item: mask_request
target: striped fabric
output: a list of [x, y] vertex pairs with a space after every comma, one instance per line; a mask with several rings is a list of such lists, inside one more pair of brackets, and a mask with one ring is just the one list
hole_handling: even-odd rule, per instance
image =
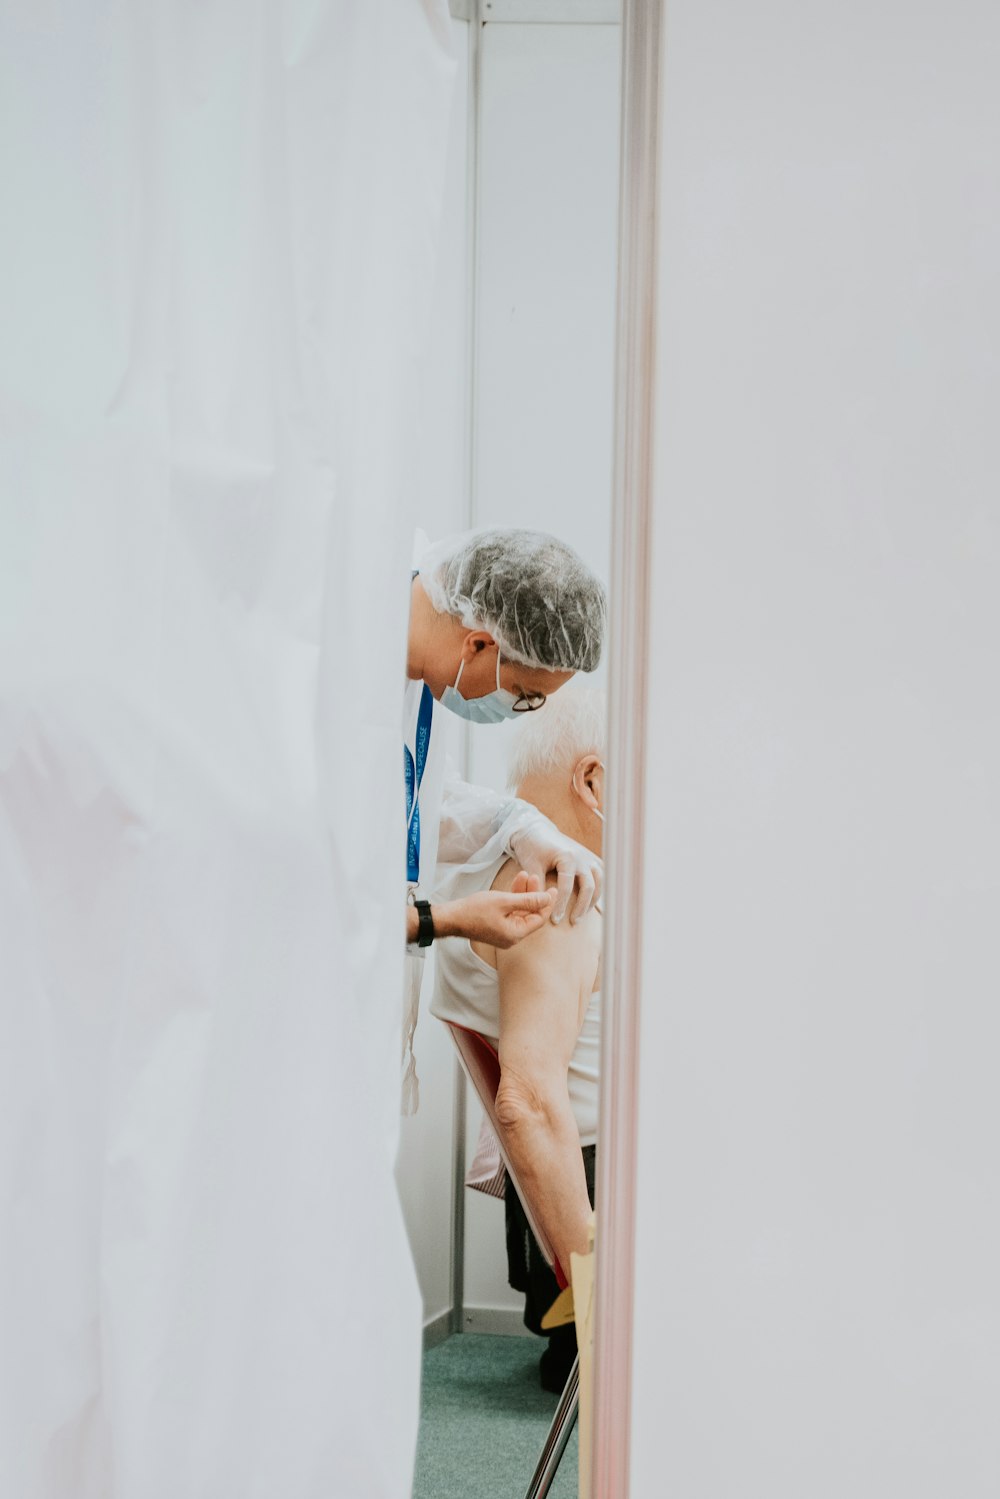
[[506, 1169], [501, 1156], [497, 1139], [488, 1119], [483, 1116], [475, 1153], [465, 1178], [466, 1186], [495, 1198], [504, 1200], [507, 1177]]

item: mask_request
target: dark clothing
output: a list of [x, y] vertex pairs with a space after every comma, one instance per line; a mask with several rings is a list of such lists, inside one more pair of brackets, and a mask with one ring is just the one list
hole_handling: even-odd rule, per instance
[[[547, 1264], [530, 1229], [522, 1206], [508, 1176], [505, 1196], [508, 1275], [510, 1287], [525, 1294], [524, 1322], [531, 1332], [544, 1336], [540, 1321], [559, 1295], [559, 1288], [555, 1273]], [[591, 1145], [582, 1148], [589, 1198], [593, 1206], [596, 1162], [596, 1147]], [[571, 1325], [557, 1331], [561, 1341], [572, 1338], [573, 1354], [576, 1347], [575, 1328]], [[570, 1266], [563, 1266], [564, 1272], [568, 1277]]]

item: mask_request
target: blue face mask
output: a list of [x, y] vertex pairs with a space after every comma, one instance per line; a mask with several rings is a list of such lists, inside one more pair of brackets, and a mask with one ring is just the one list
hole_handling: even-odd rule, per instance
[[498, 649], [497, 662], [497, 689], [483, 697], [466, 700], [457, 689], [464, 669], [464, 658], [461, 662], [455, 684], [444, 689], [440, 701], [443, 706], [469, 722], [480, 724], [495, 724], [517, 716], [514, 705], [517, 700], [515, 695], [500, 687], [500, 654]]

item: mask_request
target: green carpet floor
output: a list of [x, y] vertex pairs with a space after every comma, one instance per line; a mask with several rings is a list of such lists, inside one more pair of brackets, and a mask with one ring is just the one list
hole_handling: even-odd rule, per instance
[[[421, 1420], [413, 1499], [523, 1499], [557, 1403], [557, 1397], [539, 1389], [538, 1360], [544, 1344], [538, 1339], [460, 1333], [424, 1354]], [[578, 1434], [575, 1429], [550, 1492], [551, 1499], [577, 1499]]]

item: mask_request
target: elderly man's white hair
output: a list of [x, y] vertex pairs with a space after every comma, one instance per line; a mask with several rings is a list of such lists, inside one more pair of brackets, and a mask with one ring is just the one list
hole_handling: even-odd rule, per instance
[[607, 738], [607, 699], [605, 691], [592, 687], [572, 684], [563, 687], [537, 711], [521, 715], [508, 753], [507, 780], [509, 789], [515, 789], [531, 776], [546, 775], [563, 768], [569, 771], [584, 756], [591, 753], [605, 759]]

